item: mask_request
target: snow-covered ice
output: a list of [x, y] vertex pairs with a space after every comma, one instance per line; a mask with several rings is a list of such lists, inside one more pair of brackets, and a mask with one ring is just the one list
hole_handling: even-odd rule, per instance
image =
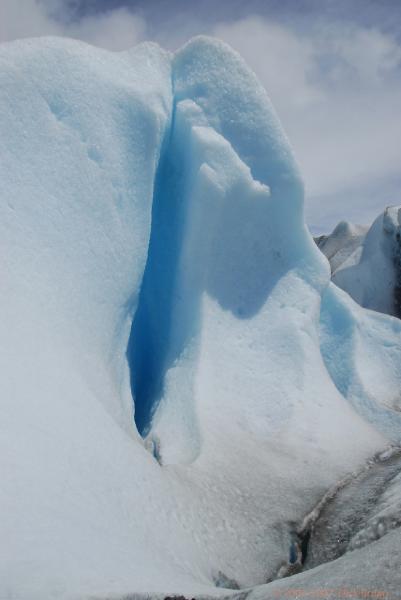
[[239, 56], [226, 45], [208, 38], [195, 38], [173, 56], [150, 43], [122, 53], [110, 53], [73, 41], [49, 38], [0, 45], [0, 111], [1, 377], [0, 596], [22, 599], [71, 598], [140, 592], [222, 594], [217, 582], [235, 580], [241, 588], [256, 585], [274, 577], [288, 550], [293, 529], [329, 486], [400, 435], [401, 324], [397, 319], [366, 312], [330, 282], [330, 267], [304, 225], [302, 182], [292, 152], [265, 91]]

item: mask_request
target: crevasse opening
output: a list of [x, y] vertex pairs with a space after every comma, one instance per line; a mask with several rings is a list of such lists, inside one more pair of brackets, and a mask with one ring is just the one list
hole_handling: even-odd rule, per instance
[[130, 381], [135, 411], [134, 417], [136, 426], [141, 436], [146, 437], [151, 427], [152, 418], [162, 397], [164, 372], [168, 353], [171, 326], [173, 291], [180, 241], [179, 214], [174, 220], [176, 227], [171, 227], [166, 214], [173, 209], [169, 201], [173, 196], [171, 187], [175, 180], [173, 169], [169, 156], [169, 148], [173, 127], [174, 115], [170, 127], [163, 144], [155, 180], [152, 210], [152, 218], [147, 260], [140, 291], [138, 305], [133, 320], [127, 350], [127, 356], [130, 372]]
[[166, 373], [174, 364], [184, 351], [192, 324], [184, 318], [174, 322], [174, 308], [177, 304], [178, 294], [177, 281], [181, 251], [183, 243], [186, 215], [188, 207], [183, 191], [186, 176], [183, 155], [183, 145], [175, 131], [175, 107], [173, 107], [170, 127], [163, 144], [155, 182], [152, 210], [152, 221], [147, 260], [140, 292], [138, 306], [133, 319], [127, 351], [127, 357], [130, 370], [131, 388], [135, 409], [135, 424], [141, 436], [146, 437], [151, 430], [153, 418], [163, 396]]

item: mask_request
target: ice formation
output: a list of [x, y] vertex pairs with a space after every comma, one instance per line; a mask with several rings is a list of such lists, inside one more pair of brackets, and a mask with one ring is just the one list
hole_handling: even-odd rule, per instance
[[401, 317], [401, 218], [400, 207], [391, 206], [378, 216], [370, 228], [362, 226], [357, 226], [344, 222], [339, 223], [332, 233], [328, 236], [321, 236], [316, 240], [319, 247], [329, 260], [332, 272], [332, 279], [336, 285], [345, 290], [356, 301], [364, 307], [388, 314]]
[[149, 43], [116, 55], [73, 41], [50, 38], [0, 45], [1, 336], [1, 377], [0, 596], [36, 600], [136, 593], [222, 594], [221, 581], [251, 587], [274, 577], [290, 545], [292, 530], [329, 486], [385, 445], [400, 438], [401, 322], [365, 311], [330, 282], [330, 268], [303, 224], [303, 186], [289, 145], [263, 88], [236, 53], [215, 39], [195, 38], [173, 56]]

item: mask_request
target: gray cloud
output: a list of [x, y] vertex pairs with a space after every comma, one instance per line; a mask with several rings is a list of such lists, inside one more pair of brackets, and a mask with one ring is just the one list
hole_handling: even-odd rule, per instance
[[99, 14], [85, 16], [79, 20], [69, 19], [68, 5], [54, 0], [1, 0], [0, 7], [0, 42], [10, 41], [18, 38], [54, 35], [72, 37], [111, 50], [123, 50], [136, 44], [144, 38], [146, 25], [142, 17], [134, 14], [127, 8], [121, 7], [103, 12]]

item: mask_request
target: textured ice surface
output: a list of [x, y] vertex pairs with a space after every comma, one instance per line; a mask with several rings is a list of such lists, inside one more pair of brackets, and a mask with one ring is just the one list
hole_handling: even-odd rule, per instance
[[397, 599], [401, 598], [401, 571], [399, 567], [401, 558], [400, 529], [395, 529], [377, 541], [366, 546], [357, 551], [348, 553], [338, 559], [286, 579], [279, 580], [263, 586], [259, 586], [246, 595], [247, 600], [271, 600], [279, 598], [324, 598], [328, 600], [340, 600], [345, 597], [354, 600], [359, 600], [363, 598], [386, 598]]
[[322, 597], [334, 600], [345, 598], [401, 598], [401, 575], [399, 567], [401, 555], [401, 504], [401, 460], [399, 448], [393, 448], [371, 460], [359, 473], [348, 477], [329, 492], [305, 521], [311, 535], [304, 556], [303, 573], [250, 591], [246, 598], [254, 599], [285, 597], [305, 598]]
[[71, 598], [142, 592], [222, 594], [215, 582], [235, 580], [241, 588], [262, 583], [275, 574], [290, 546], [292, 530], [330, 485], [399, 433], [396, 392], [401, 387], [401, 347], [398, 320], [368, 314], [330, 284], [329, 265], [313, 242], [303, 222], [303, 187], [290, 148], [263, 88], [236, 53], [217, 41], [196, 38], [173, 56], [148, 43], [117, 55], [79, 43], [55, 38], [20, 42], [0, 46], [0, 113], [1, 377], [0, 596], [34, 600], [52, 597]]
[[401, 526], [401, 454], [398, 447], [385, 458], [376, 458], [368, 463], [361, 471], [341, 482], [327, 496], [306, 520], [304, 527], [304, 532], [308, 528], [310, 535], [304, 562], [304, 569], [309, 569], [337, 558], [348, 552], [354, 551], [381, 538], [390, 531]]

